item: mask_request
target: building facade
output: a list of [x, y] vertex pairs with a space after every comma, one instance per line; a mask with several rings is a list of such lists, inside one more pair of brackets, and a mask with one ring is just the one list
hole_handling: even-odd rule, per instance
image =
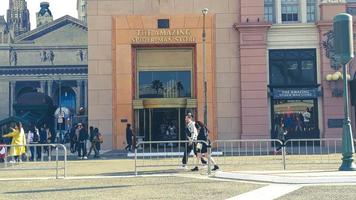
[[[197, 120], [203, 121], [204, 92], [203, 85], [203, 64], [206, 60], [208, 123], [212, 139], [267, 139], [276, 138], [276, 127], [283, 122], [289, 133], [289, 138], [324, 138], [341, 137], [341, 130], [343, 114], [342, 91], [340, 77], [340, 69], [336, 68], [330, 60], [329, 44], [333, 15], [343, 12], [353, 13], [355, 5], [350, 1], [287, 0], [241, 1], [229, 0], [209, 1], [187, 0], [177, 1], [169, 0], [165, 1], [153, 0], [149, 1], [87, 0], [88, 12], [89, 121], [91, 125], [98, 126], [107, 137], [113, 140], [106, 144], [106, 148], [122, 148], [125, 143], [125, 128], [127, 123], [132, 123], [137, 136], [145, 140], [184, 140], [184, 113], [193, 112]], [[206, 57], [204, 57], [202, 35], [205, 24], [206, 35]], [[203, 7], [209, 9], [204, 24], [202, 11]], [[173, 134], [167, 134], [166, 130], [173, 126], [175, 130]], [[352, 63], [349, 74], [353, 75], [355, 70]], [[330, 75], [336, 79], [330, 79]]]
[[87, 4], [86, 0], [77, 0], [77, 5], [78, 19], [84, 22], [85, 23], [87, 23]]
[[[54, 128], [54, 130], [58, 129], [57, 123], [66, 124], [65, 129], [70, 128], [72, 122], [86, 122], [87, 94], [87, 29], [86, 25], [77, 19], [69, 16], [64, 16], [54, 21], [43, 24], [39, 27], [15, 37], [11, 43], [5, 44], [0, 44], [0, 91], [0, 120], [7, 122], [5, 118], [17, 117], [30, 123], [38, 125], [45, 123]], [[45, 107], [39, 102], [32, 102], [36, 96], [34, 93], [39, 94], [45, 99], [49, 106]], [[63, 112], [66, 121], [64, 121], [58, 109]], [[59, 120], [54, 120], [57, 118], [62, 118]]]
[[[255, 131], [260, 133], [265, 132], [264, 136], [257, 133], [257, 137], [276, 138], [276, 130], [279, 124], [283, 122], [288, 131], [289, 138], [340, 138], [343, 118], [343, 107], [341, 73], [341, 69], [332, 62], [332, 56], [330, 51], [330, 45], [333, 17], [337, 14], [343, 12], [353, 13], [354, 5], [351, 1], [318, 1], [312, 0], [300, 1], [296, 0], [292, 1], [279, 0], [275, 1], [266, 0], [258, 4], [250, 2], [245, 4], [241, 4], [241, 20], [235, 27], [240, 33], [240, 50], [241, 76], [242, 118], [256, 112], [254, 119], [262, 123], [252, 123], [259, 130], [249, 131], [250, 126], [242, 122], [242, 134], [251, 137]], [[354, 75], [354, 62], [351, 62], [348, 74]], [[243, 89], [253, 82], [255, 88]], [[253, 100], [257, 106], [248, 106]], [[356, 113], [352, 111], [352, 119]], [[255, 107], [259, 107], [257, 113]], [[249, 70], [244, 73], [245, 69]]]

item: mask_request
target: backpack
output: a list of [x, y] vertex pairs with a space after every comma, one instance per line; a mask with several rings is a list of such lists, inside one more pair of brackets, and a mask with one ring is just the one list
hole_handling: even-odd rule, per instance
[[98, 136], [97, 136], [100, 143], [103, 143], [104, 139], [102, 134], [100, 133], [98, 133]]

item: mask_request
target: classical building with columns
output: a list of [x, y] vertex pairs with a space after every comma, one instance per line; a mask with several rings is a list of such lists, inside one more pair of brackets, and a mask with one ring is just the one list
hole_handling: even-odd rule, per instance
[[[67, 15], [53, 21], [49, 20], [42, 20], [39, 27], [15, 37], [11, 43], [0, 44], [0, 120], [12, 117], [18, 117], [29, 121], [32, 123], [49, 123], [55, 127], [56, 123], [66, 122], [56, 120], [42, 119], [43, 109], [47, 109], [45, 113], [49, 114], [52, 119], [55, 114], [56, 109], [60, 108], [65, 115], [66, 120], [86, 121], [85, 117], [88, 103], [87, 85], [87, 26], [81, 21], [72, 17]], [[49, 16], [48, 4], [42, 4], [42, 8], [38, 17]], [[29, 93], [39, 93], [43, 96], [43, 102], [34, 102], [34, 96]], [[48, 107], [43, 107], [40, 105], [49, 103]]]
[[[211, 139], [266, 139], [277, 138], [276, 129], [282, 122], [288, 131], [288, 138], [324, 138], [341, 137], [341, 131], [343, 114], [342, 91], [340, 77], [340, 69], [331, 62], [332, 54], [330, 46], [333, 15], [342, 12], [355, 13], [355, 1], [337, 0], [266, 0], [262, 1], [236, 0], [203, 1], [197, 0], [165, 1], [153, 0], [149, 1], [87, 0], [88, 27], [89, 123], [97, 127], [112, 140], [105, 143], [105, 147], [122, 148], [125, 144], [125, 128], [127, 123], [132, 123], [137, 136], [144, 140], [184, 140], [184, 115], [188, 112], [194, 113], [195, 119], [203, 121], [204, 92], [203, 85], [204, 59], [206, 63], [208, 123]], [[204, 58], [202, 34], [204, 27], [206, 31], [206, 53]], [[168, 137], [165, 130], [173, 126], [176, 131]], [[202, 11], [204, 7], [209, 9], [204, 22]], [[349, 73], [353, 76], [355, 69], [352, 62]], [[351, 111], [354, 120], [355, 111]]]

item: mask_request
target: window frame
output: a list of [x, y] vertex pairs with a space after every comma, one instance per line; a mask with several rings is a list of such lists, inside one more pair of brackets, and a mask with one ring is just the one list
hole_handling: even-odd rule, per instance
[[[293, 87], [310, 86], [317, 85], [317, 58], [316, 51], [315, 47], [310, 49], [270, 49], [269, 52], [269, 85], [273, 86], [274, 87]], [[290, 83], [286, 82], [282, 82], [282, 80], [280, 80], [274, 81], [272, 74], [274, 73], [273, 68], [272, 70], [273, 64], [271, 63], [276, 62], [274, 63], [280, 62], [281, 64], [286, 66], [288, 62], [293, 62], [291, 61], [297, 62], [297, 69], [299, 73], [295, 75], [302, 77], [302, 72], [303, 64], [302, 66], [303, 61], [311, 61], [312, 59], [314, 67], [313, 71], [313, 76], [312, 80], [303, 80], [297, 81], [295, 80]], [[308, 52], [313, 54], [311, 59], [303, 59], [302, 53], [303, 54], [308, 53]], [[272, 53], [279, 53], [281, 54], [280, 59], [275, 59], [270, 57]], [[286, 54], [293, 54], [298, 55], [294, 58], [290, 58], [292, 57]], [[303, 84], [298, 84], [298, 82], [299, 82], [304, 83]], [[304, 84], [305, 82], [309, 82], [306, 84]], [[285, 68], [284, 71], [286, 71]]]

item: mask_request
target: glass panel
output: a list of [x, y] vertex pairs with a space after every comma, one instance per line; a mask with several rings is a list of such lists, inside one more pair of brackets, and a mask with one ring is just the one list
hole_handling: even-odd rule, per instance
[[[179, 109], [175, 108], [170, 108], [168, 109], [153, 109], [152, 112], [151, 126], [152, 140], [155, 141], [171, 141], [178, 140], [179, 138], [179, 124], [178, 113]], [[169, 146], [174, 144], [168, 144], [168, 146]]]
[[273, 100], [273, 108], [274, 112], [273, 121], [273, 134], [272, 138], [278, 138], [277, 130], [282, 122], [287, 133], [287, 139], [308, 138], [319, 138], [318, 121], [317, 109], [317, 100]]
[[191, 72], [189, 71], [141, 71], [139, 74], [139, 98], [176, 98], [191, 97]]
[[274, 86], [290, 86], [307, 85], [311, 85], [316, 84], [316, 67], [316, 59], [315, 50], [305, 50], [270, 50], [270, 57], [269, 61], [270, 69], [270, 84]]
[[292, 0], [286, 1], [288, 0], [282, 0], [281, 3], [281, 10], [282, 22], [296, 22], [298, 21], [299, 11], [299, 4], [298, 0]]
[[274, 14], [275, 16], [274, 9], [274, 1], [272, 0], [265, 0], [264, 3], [264, 15], [265, 21], [274, 22]]
[[176, 49], [178, 48], [172, 49], [167, 48], [161, 49], [154, 49], [137, 49], [136, 54], [137, 59], [136, 63], [138, 70], [159, 70], [169, 68], [173, 68], [181, 70], [193, 69], [193, 48], [181, 49]]
[[356, 7], [347, 7], [347, 8], [346, 12], [351, 15], [356, 15]]
[[314, 0], [307, 0], [307, 22], [315, 22], [316, 14], [316, 1]]

